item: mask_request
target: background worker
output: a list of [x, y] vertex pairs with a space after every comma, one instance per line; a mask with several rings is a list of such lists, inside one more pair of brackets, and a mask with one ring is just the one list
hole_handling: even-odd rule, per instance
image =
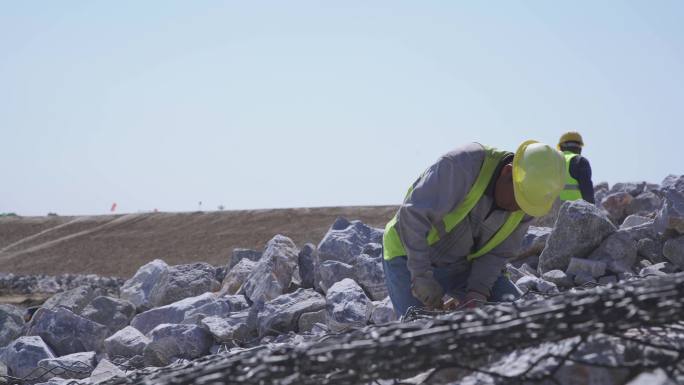
[[563, 152], [566, 162], [566, 180], [564, 189], [559, 196], [562, 201], [585, 199], [584, 200], [594, 204], [594, 189], [592, 179], [592, 172], [590, 164], [587, 158], [581, 155], [584, 144], [582, 137], [578, 132], [566, 132], [561, 137], [558, 144], [558, 149]]

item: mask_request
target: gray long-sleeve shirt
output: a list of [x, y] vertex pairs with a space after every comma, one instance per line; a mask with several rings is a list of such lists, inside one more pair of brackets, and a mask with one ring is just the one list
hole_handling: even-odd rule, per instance
[[494, 203], [493, 185], [500, 172], [495, 172], [487, 191], [461, 223], [432, 246], [428, 245], [426, 237], [432, 226], [443, 229], [443, 217], [457, 207], [462, 201], [476, 180], [485, 157], [485, 151], [481, 144], [471, 143], [445, 154], [414, 183], [412, 192], [407, 196], [398, 213], [397, 230], [407, 253], [409, 272], [414, 277], [432, 269], [433, 266], [446, 267], [461, 271], [470, 270], [467, 286], [467, 290], [489, 295], [492, 285], [500, 274], [508, 258], [516, 253], [531, 221], [531, 217], [525, 217], [517, 229], [504, 241], [488, 253], [478, 258], [471, 263], [466, 260], [467, 255], [481, 248], [494, 235], [507, 219], [509, 212], [498, 208]]

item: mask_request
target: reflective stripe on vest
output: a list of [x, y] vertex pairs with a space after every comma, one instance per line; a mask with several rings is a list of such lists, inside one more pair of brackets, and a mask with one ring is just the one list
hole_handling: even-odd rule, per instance
[[[452, 211], [445, 216], [442, 221], [446, 233], [451, 232], [472, 210], [483, 195], [499, 163], [508, 152], [496, 150], [485, 146], [485, 159], [476, 180], [462, 202]], [[517, 227], [525, 215], [521, 209], [510, 214], [503, 225], [481, 249], [467, 256], [467, 260], [471, 261], [489, 252], [506, 239]], [[389, 260], [399, 256], [407, 255], [396, 228], [398, 214], [386, 225], [383, 240], [384, 259]], [[428, 245], [432, 246], [439, 241], [440, 237], [437, 229], [433, 225], [427, 236]], [[405, 200], [409, 197], [413, 189], [412, 185], [407, 192]]]
[[560, 194], [560, 199], [563, 201], [572, 201], [582, 199], [581, 193], [579, 189], [579, 183], [576, 179], [571, 176], [569, 169], [571, 160], [579, 155], [570, 151], [566, 151], [563, 153], [566, 160], [566, 180], [564, 190]]

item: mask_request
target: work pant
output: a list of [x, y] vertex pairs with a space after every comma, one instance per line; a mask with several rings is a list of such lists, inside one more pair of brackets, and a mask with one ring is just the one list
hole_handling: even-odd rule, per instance
[[[411, 277], [408, 269], [406, 256], [399, 256], [388, 261], [383, 259], [383, 267], [385, 274], [385, 279], [389, 294], [397, 316], [403, 316], [409, 307], [415, 306], [422, 307], [422, 303], [411, 294]], [[466, 293], [466, 288], [469, 271], [463, 271], [462, 264], [458, 266], [433, 267], [433, 275], [445, 292], [462, 301]], [[491, 294], [488, 300], [494, 302], [512, 301], [520, 297], [522, 293], [518, 287], [505, 276], [500, 276], [495, 282], [491, 290]]]

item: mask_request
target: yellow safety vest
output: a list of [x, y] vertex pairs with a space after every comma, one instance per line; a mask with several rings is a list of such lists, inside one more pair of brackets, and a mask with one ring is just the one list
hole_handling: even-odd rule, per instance
[[[475, 182], [468, 193], [459, 205], [442, 219], [446, 233], [451, 232], [472, 210], [483, 195], [499, 163], [508, 153], [491, 148], [485, 146], [485, 159]], [[467, 260], [472, 261], [492, 250], [507, 238], [517, 227], [525, 215], [521, 209], [510, 214], [503, 225], [481, 249], [468, 255]], [[399, 256], [407, 255], [396, 228], [397, 215], [386, 225], [383, 240], [384, 260], [390, 260]], [[433, 225], [426, 238], [430, 247], [438, 242], [440, 238], [437, 230]], [[405, 199], [409, 197], [414, 187], [410, 186]]]
[[569, 168], [571, 160], [579, 155], [569, 151], [564, 151], [564, 156], [566, 160], [566, 180], [564, 190], [561, 191], [560, 196], [561, 201], [572, 201], [582, 199], [581, 192], [579, 188], [579, 183], [576, 179], [571, 176]]

